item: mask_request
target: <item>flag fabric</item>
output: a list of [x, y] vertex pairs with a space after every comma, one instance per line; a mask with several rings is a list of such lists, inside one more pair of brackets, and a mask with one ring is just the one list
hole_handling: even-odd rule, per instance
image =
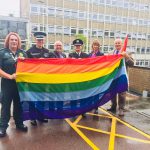
[[124, 41], [124, 46], [123, 44], [122, 52], [126, 51], [126, 49], [128, 42], [128, 35], [127, 35]]
[[[64, 58], [66, 59], [54, 59], [56, 58], [48, 59], [30, 59], [18, 60], [17, 69], [17, 83], [22, 106], [23, 110], [23, 120], [36, 119], [39, 117], [39, 112], [43, 118], [50, 118], [57, 119], [74, 117], [74, 116], [82, 114], [100, 106], [103, 105], [113, 98], [116, 94], [122, 92], [127, 91], [128, 87], [128, 81], [126, 73], [126, 69], [121, 55], [111, 55], [107, 56], [102, 56], [94, 58], [78, 59]], [[36, 109], [30, 109], [32, 105]]]

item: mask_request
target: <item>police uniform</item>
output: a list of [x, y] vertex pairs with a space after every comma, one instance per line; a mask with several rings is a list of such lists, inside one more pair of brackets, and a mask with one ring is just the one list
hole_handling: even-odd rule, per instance
[[[28, 58], [49, 58], [49, 50], [43, 47], [41, 48], [39, 48], [35, 45], [27, 51], [27, 54]], [[36, 32], [35, 31], [34, 36], [37, 40], [44, 40], [45, 36], [46, 38], [46, 33], [42, 32]]]
[[[78, 58], [76, 59], [81, 58], [88, 58], [88, 54], [85, 53], [81, 51], [79, 52], [74, 52], [69, 54], [69, 58]], [[83, 45], [83, 41], [80, 39], [75, 39], [73, 42], [74, 47], [75, 46], [78, 45], [82, 46]]]
[[[39, 48], [35, 45], [32, 47], [28, 50], [27, 50], [26, 54], [27, 53], [28, 58], [49, 58], [50, 56], [49, 50], [43, 47], [41, 48]], [[44, 117], [42, 113], [35, 108], [36, 104], [30, 103], [29, 105], [29, 109], [30, 111], [34, 111], [37, 115], [38, 116], [38, 120], [42, 122], [48, 122], [48, 120], [44, 119]], [[44, 40], [45, 36], [46, 38], [46, 33], [42, 32], [36, 32], [35, 31], [34, 36], [37, 40]], [[32, 125], [36, 126], [37, 124], [35, 119], [36, 119], [34, 115], [33, 117], [31, 112], [31, 116], [30, 116], [32, 121], [31, 122]], [[44, 108], [44, 102], [41, 102], [40, 105], [41, 105], [41, 109]]]
[[[75, 59], [84, 58], [88, 58], [88, 54], [85, 53], [81, 51], [79, 52], [75, 51], [75, 52], [69, 54], [69, 58], [77, 58]], [[83, 45], [83, 41], [80, 39], [76, 39], [73, 41], [73, 45], [75, 46], [79, 45], [82, 46]], [[76, 101], [72, 101], [71, 104], [71, 108], [74, 109], [74, 107], [77, 107], [77, 102]], [[83, 117], [86, 117], [84, 116], [86, 115], [82, 114]], [[82, 105], [82, 104], [81, 103], [81, 105]]]
[[[1, 123], [0, 125], [1, 131], [4, 131], [2, 135], [4, 136], [5, 134], [5, 132], [8, 126], [8, 123], [10, 119], [10, 110], [12, 99], [13, 101], [13, 116], [15, 121], [16, 127], [21, 127], [27, 130], [27, 127], [24, 127], [23, 123], [22, 114], [22, 107], [21, 107], [19, 94], [16, 82], [13, 78], [13, 80], [7, 79], [2, 77], [1, 82], [2, 100], [1, 117]], [[26, 53], [22, 50], [17, 50], [15, 54], [10, 50], [6, 48], [5, 48], [1, 50], [0, 51], [0, 69], [9, 74], [12, 74], [16, 72], [16, 67], [17, 59], [19, 56], [22, 57], [26, 57]]]

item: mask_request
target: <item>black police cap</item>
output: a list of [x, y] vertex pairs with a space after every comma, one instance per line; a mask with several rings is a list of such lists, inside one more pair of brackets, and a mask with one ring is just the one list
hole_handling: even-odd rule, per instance
[[73, 45], [83, 45], [83, 41], [80, 39], [76, 39], [73, 41]]
[[35, 38], [41, 40], [39, 39], [44, 39], [46, 37], [46, 33], [44, 32], [35, 32], [34, 35]]

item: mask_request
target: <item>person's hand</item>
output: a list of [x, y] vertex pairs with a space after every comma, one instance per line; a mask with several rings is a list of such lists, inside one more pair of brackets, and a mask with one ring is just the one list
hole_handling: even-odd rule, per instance
[[124, 51], [120, 53], [124, 58], [129, 58], [129, 55], [125, 52]]
[[10, 74], [8, 78], [12, 80], [15, 79], [16, 79], [16, 74], [15, 73], [11, 75]]
[[25, 58], [26, 57], [19, 56], [18, 59], [24, 60]]

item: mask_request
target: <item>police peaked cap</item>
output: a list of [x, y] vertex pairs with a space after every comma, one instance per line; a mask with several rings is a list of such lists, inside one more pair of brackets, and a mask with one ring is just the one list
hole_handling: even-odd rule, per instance
[[80, 39], [76, 39], [73, 41], [73, 45], [83, 45], [83, 41]]
[[44, 39], [46, 37], [46, 33], [44, 32], [35, 32], [34, 35], [35, 38], [38, 39]]

